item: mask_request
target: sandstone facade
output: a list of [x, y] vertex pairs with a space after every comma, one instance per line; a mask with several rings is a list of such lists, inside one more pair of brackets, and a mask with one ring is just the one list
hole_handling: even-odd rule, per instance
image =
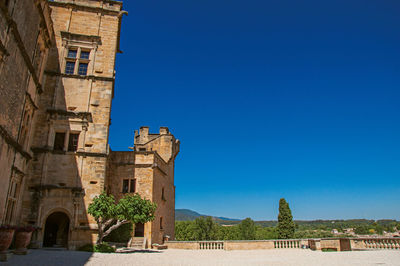
[[[180, 145], [165, 127], [158, 134], [145, 136], [145, 127], [135, 139], [135, 152], [111, 152], [108, 141], [112, 98], [114, 93], [115, 69], [115, 58], [119, 48], [121, 20], [124, 13], [121, 2], [109, 0], [60, 0], [56, 1], [32, 0], [9, 0], [0, 2], [1, 13], [0, 18], [0, 160], [0, 218], [3, 224], [35, 225], [41, 228], [33, 237], [37, 246], [63, 246], [73, 249], [96, 240], [97, 225], [91, 216], [87, 214], [87, 208], [93, 198], [105, 189], [119, 198], [125, 193], [134, 191], [123, 191], [124, 179], [136, 179], [138, 193], [158, 203], [157, 218], [153, 223], [146, 224], [144, 230], [149, 243], [160, 243], [165, 234], [174, 235], [174, 195], [173, 176], [174, 160]], [[143, 147], [150, 150], [142, 153]]]
[[111, 152], [109, 163], [109, 172], [107, 186], [108, 192], [116, 196], [117, 199], [123, 197], [125, 193], [137, 193], [157, 204], [157, 208], [154, 221], [145, 224], [143, 229], [140, 225], [136, 225], [136, 230], [135, 235], [139, 237], [144, 236], [147, 240], [147, 246], [149, 247], [154, 243], [161, 244], [164, 240], [164, 236], [174, 240], [175, 232], [174, 228], [175, 218], [175, 201], [174, 168], [175, 158], [179, 152], [179, 141], [169, 132], [168, 128], [162, 127], [158, 134], [149, 134], [149, 127], [140, 127], [140, 134], [135, 130], [134, 151], [128, 152]]

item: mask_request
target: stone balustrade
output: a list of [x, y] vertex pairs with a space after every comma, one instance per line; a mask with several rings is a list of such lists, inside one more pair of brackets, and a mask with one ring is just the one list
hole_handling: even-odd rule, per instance
[[248, 250], [271, 249], [280, 249], [309, 248], [313, 250], [330, 250], [345, 251], [365, 249], [391, 249], [400, 250], [400, 238], [324, 238], [322, 239], [286, 239], [264, 240], [236, 240], [214, 241], [169, 241], [165, 243], [170, 249], [190, 249], [213, 250]]
[[199, 249], [211, 249], [215, 250], [216, 249], [224, 249], [224, 242], [222, 241], [200, 241], [199, 244]]
[[400, 239], [394, 238], [362, 238], [360, 239], [353, 239], [353, 240], [357, 246], [357, 243], [360, 248], [360, 242], [361, 244], [361, 248], [370, 249], [400, 249]]
[[274, 240], [274, 248], [300, 248], [300, 244], [301, 240], [299, 239], [291, 239], [289, 240]]

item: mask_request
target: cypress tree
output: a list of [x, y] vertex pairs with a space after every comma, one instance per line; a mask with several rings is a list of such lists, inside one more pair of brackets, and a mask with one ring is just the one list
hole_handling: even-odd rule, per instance
[[279, 202], [279, 206], [278, 225], [278, 238], [281, 239], [290, 239], [294, 237], [295, 227], [295, 225], [293, 221], [293, 217], [290, 210], [289, 205], [284, 198], [281, 198]]

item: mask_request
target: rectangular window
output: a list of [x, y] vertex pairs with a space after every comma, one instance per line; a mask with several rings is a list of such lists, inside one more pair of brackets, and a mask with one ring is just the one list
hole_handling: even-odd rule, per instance
[[75, 62], [71, 61], [67, 61], [66, 64], [65, 70], [65, 74], [74, 74], [75, 64]]
[[124, 179], [123, 182], [122, 194], [123, 193], [128, 193], [129, 189], [129, 181], [128, 179]]
[[146, 148], [139, 148], [139, 151], [146, 151]]
[[163, 187], [162, 190], [162, 194], [161, 192], [162, 196], [161, 194], [161, 199], [165, 201], [166, 200], [165, 197], [165, 193], [164, 195], [165, 191]]
[[80, 75], [85, 75], [87, 74], [88, 64], [89, 63], [81, 63], [79, 64], [78, 73]]
[[56, 133], [55, 136], [53, 149], [56, 150], [63, 151], [64, 149], [65, 133]]
[[136, 189], [136, 179], [131, 179], [130, 182], [130, 188], [129, 192], [132, 193], [134, 193]]
[[13, 223], [14, 214], [15, 210], [16, 210], [17, 202], [19, 196], [19, 192], [22, 179], [22, 176], [21, 176], [14, 173], [13, 174], [10, 185], [11, 185], [11, 188], [8, 194], [8, 201], [6, 207], [7, 207], [5, 215], [5, 222], [8, 223]]
[[73, 152], [77, 151], [78, 146], [79, 134], [80, 133], [70, 133], [69, 137], [68, 150], [69, 151], [73, 151]]
[[77, 56], [77, 50], [75, 49], [70, 49], [69, 48], [67, 57], [70, 58], [76, 58]]
[[81, 59], [89, 59], [90, 51], [81, 51], [80, 58]]
[[163, 219], [164, 218], [160, 217], [160, 228], [162, 231], [163, 227]]

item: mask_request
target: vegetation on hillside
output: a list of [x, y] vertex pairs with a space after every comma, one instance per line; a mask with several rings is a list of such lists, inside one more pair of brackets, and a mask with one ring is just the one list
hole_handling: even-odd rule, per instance
[[191, 215], [194, 213], [199, 215], [196, 219], [192, 217], [190, 221], [176, 221], [175, 226], [175, 240], [188, 241], [215, 240], [258, 240], [300, 238], [323, 238], [334, 237], [332, 230], [335, 229], [340, 233], [340, 237], [348, 237], [353, 236], [347, 231], [348, 229], [359, 235], [383, 234], [385, 232], [394, 232], [400, 229], [400, 222], [393, 220], [369, 220], [363, 219], [341, 220], [336, 220], [294, 221], [288, 204], [285, 199], [281, 199], [279, 205], [279, 210], [278, 221], [254, 221], [248, 218], [241, 221], [229, 220], [221, 220], [214, 217], [205, 217], [186, 209], [186, 214]]

